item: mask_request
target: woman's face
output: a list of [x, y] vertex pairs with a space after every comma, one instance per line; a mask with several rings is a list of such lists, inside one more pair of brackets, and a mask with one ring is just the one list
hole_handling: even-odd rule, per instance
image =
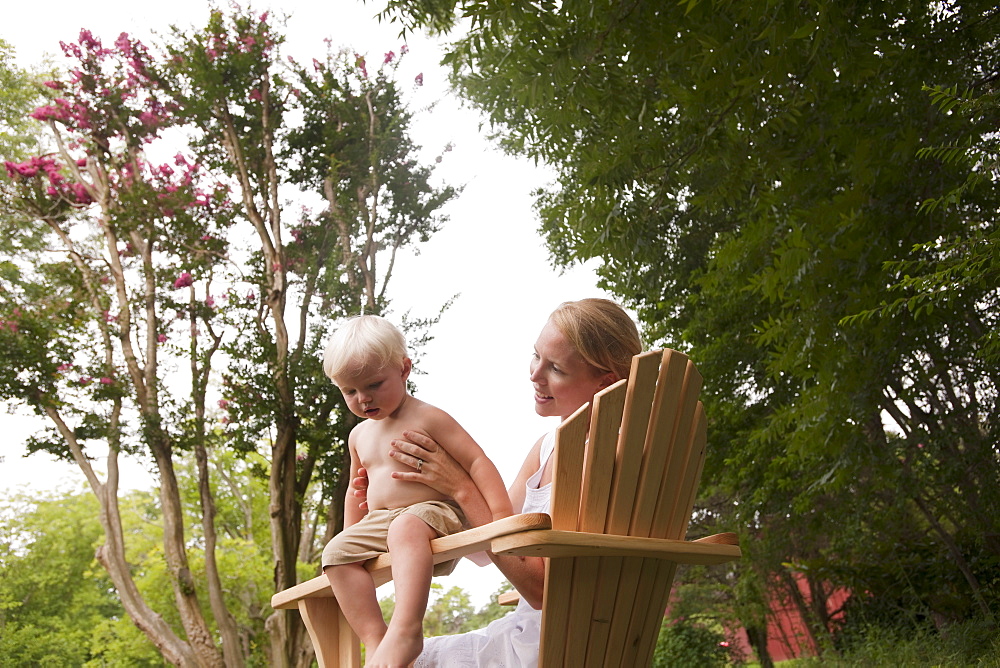
[[540, 416], [566, 418], [573, 414], [579, 407], [592, 400], [594, 393], [616, 381], [613, 373], [604, 373], [587, 363], [557, 327], [550, 320], [542, 330], [536, 342], [530, 365], [530, 378], [535, 391], [535, 410]]

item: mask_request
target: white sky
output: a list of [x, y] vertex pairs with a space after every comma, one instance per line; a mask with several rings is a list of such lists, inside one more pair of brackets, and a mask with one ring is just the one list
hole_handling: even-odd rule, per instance
[[[431, 317], [450, 296], [462, 293], [433, 333], [436, 338], [424, 349], [420, 375], [415, 376], [419, 397], [452, 413], [481, 444], [509, 484], [530, 445], [555, 423], [535, 416], [527, 369], [532, 345], [549, 312], [562, 301], [604, 295], [596, 289], [592, 269], [580, 267], [560, 276], [550, 265], [531, 205], [530, 191], [545, 184], [547, 176], [530, 163], [505, 156], [490, 146], [479, 127], [479, 117], [446, 93], [446, 73], [437, 64], [441, 53], [436, 43], [418, 34], [407, 38], [410, 52], [398, 76], [403, 83], [422, 71], [425, 81], [411, 107], [415, 110], [436, 101], [432, 114], [416, 114], [412, 134], [431, 160], [450, 141], [455, 149], [446, 154], [436, 173], [448, 184], [466, 184], [463, 194], [446, 209], [451, 221], [420, 250], [420, 256], [399, 258], [389, 289], [396, 314], [409, 310], [414, 317]], [[15, 47], [20, 65], [38, 64], [46, 53], [62, 63], [59, 41], [74, 40], [82, 27], [109, 44], [123, 31], [146, 40], [152, 30], [164, 32], [170, 24], [201, 27], [208, 16], [205, 0], [174, 0], [162, 3], [51, 0], [41, 5], [18, 3], [5, 9], [0, 37]], [[255, 12], [275, 7], [289, 15], [282, 52], [302, 62], [325, 55], [324, 39], [368, 55], [370, 72], [388, 50], [399, 52], [398, 27], [374, 20], [382, 2], [286, 0], [278, 4], [254, 3]], [[0, 427], [5, 433], [23, 435], [0, 442], [0, 493], [16, 489], [39, 490], [83, 486], [83, 475], [72, 465], [56, 463], [42, 454], [24, 458], [23, 438], [39, 423], [30, 416], [0, 414]], [[494, 567], [479, 568], [464, 560], [453, 575], [435, 580], [446, 587], [457, 585], [469, 592], [475, 606], [482, 606], [503, 580]], [[140, 466], [123, 462], [122, 487], [147, 478]]]

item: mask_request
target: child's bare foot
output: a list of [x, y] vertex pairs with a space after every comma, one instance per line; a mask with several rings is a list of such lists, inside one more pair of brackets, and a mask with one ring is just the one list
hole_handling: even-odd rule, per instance
[[412, 665], [423, 649], [423, 634], [421, 624], [409, 629], [402, 629], [390, 623], [388, 631], [374, 652], [370, 656], [365, 665], [372, 668], [406, 668]]

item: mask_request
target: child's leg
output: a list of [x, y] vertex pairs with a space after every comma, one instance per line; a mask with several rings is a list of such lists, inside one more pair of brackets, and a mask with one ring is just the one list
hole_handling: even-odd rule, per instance
[[371, 656], [376, 650], [387, 630], [377, 599], [374, 582], [370, 574], [364, 567], [362, 562], [327, 567], [325, 572], [344, 615], [351, 627], [365, 645], [367, 655]]
[[423, 646], [423, 616], [427, 605], [433, 568], [433, 563], [430, 542], [438, 534], [420, 518], [411, 514], [402, 514], [393, 520], [388, 533], [388, 548], [392, 558], [392, 569], [395, 592], [395, 606], [389, 626], [377, 653], [369, 656], [369, 665], [380, 666], [408, 666], [418, 657]]

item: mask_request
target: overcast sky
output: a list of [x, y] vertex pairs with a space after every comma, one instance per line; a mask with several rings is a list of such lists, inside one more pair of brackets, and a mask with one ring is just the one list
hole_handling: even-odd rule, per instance
[[[478, 115], [447, 94], [445, 73], [437, 64], [441, 52], [437, 43], [419, 34], [406, 39], [410, 52], [398, 78], [407, 82], [422, 72], [424, 86], [413, 91], [414, 140], [424, 147], [428, 161], [451, 142], [455, 148], [446, 154], [436, 173], [447, 183], [466, 186], [463, 194], [446, 208], [451, 221], [427, 244], [420, 247], [420, 256], [399, 259], [389, 289], [395, 316], [409, 310], [414, 317], [432, 317], [452, 295], [461, 294], [433, 332], [435, 339], [425, 348], [416, 380], [419, 397], [452, 413], [481, 444], [509, 484], [532, 443], [556, 423], [535, 416], [527, 368], [532, 345], [549, 312], [562, 301], [605, 295], [596, 289], [592, 267], [580, 267], [561, 275], [551, 267], [543, 242], [536, 233], [537, 223], [529, 193], [547, 182], [546, 173], [527, 162], [502, 155], [487, 142]], [[60, 64], [59, 40], [72, 41], [84, 27], [109, 44], [123, 31], [146, 40], [152, 31], [164, 32], [169, 25], [202, 26], [208, 14], [204, 0], [173, 0], [161, 4], [100, 0], [90, 3], [51, 0], [40, 5], [19, 3], [5, 9], [0, 36], [15, 47], [19, 65], [37, 64], [48, 53]], [[253, 3], [254, 9], [262, 12], [274, 6], [289, 15], [283, 52], [304, 63], [325, 53], [324, 39], [367, 55], [370, 63], [380, 62], [385, 51], [399, 52], [398, 28], [373, 19], [382, 2], [286, 0], [277, 4]], [[77, 488], [83, 484], [83, 475], [72, 466], [57, 464], [41, 455], [24, 458], [23, 437], [38, 423], [28, 416], [0, 414], [0, 429], [23, 436], [0, 441], [0, 494], [15, 489]], [[484, 604], [503, 579], [493, 566], [481, 569], [464, 560], [453, 575], [436, 580], [445, 586], [459, 585], [469, 592], [476, 606]], [[124, 469], [122, 486], [151, 484], [139, 464]], [[418, 110], [434, 102], [434, 113], [422, 114]]]

